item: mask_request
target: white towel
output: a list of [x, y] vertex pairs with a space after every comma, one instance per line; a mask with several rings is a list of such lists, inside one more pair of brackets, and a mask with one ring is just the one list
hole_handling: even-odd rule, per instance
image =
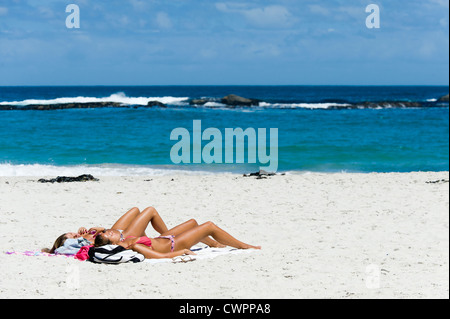
[[230, 254], [234, 254], [249, 253], [255, 251], [254, 249], [250, 249], [244, 250], [230, 247], [220, 248], [212, 248], [208, 246], [204, 246], [196, 245], [190, 249], [197, 255], [185, 255], [173, 258], [161, 259], [147, 259], [143, 262], [151, 263], [153, 264], [170, 262], [175, 263], [179, 263], [188, 262], [196, 260], [211, 259], [221, 256]]

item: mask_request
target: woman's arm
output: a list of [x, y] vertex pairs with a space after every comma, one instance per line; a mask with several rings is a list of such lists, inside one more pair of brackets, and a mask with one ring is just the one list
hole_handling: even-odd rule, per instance
[[78, 231], [78, 234], [83, 236], [84, 235], [90, 234], [92, 235], [96, 234], [95, 235], [107, 229], [103, 228], [104, 227], [93, 227], [88, 230], [84, 227], [80, 227]]
[[78, 234], [85, 239], [91, 242], [94, 242], [96, 236], [101, 232], [105, 230], [105, 228], [101, 227], [93, 227], [88, 230], [84, 227], [80, 227], [78, 231]]
[[195, 255], [195, 253], [194, 253], [188, 249], [185, 249], [168, 253], [163, 253], [157, 252], [150, 248], [144, 245], [140, 244], [136, 244], [129, 246], [128, 250], [129, 249], [133, 249], [132, 250], [141, 254], [147, 259], [155, 259], [172, 258], [186, 254], [189, 255]]
[[93, 227], [89, 229], [88, 233], [94, 234], [97, 235], [97, 234], [106, 230], [106, 228], [102, 227]]

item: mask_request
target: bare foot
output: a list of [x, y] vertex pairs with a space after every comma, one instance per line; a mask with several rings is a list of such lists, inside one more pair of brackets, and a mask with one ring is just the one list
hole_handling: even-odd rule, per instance
[[242, 248], [243, 249], [254, 249], [261, 250], [261, 246], [257, 246], [247, 245]]

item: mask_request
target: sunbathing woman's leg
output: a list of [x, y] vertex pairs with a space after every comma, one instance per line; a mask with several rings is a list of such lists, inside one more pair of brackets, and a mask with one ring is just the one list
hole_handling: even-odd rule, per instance
[[131, 222], [129, 226], [125, 228], [123, 233], [125, 237], [130, 236], [140, 237], [141, 236], [145, 236], [145, 231], [149, 223], [151, 223], [153, 227], [157, 232], [161, 234], [167, 232], [168, 228], [159, 214], [154, 207], [149, 207], [144, 210], [133, 220]]
[[196, 244], [202, 241], [209, 236], [213, 237], [216, 241], [222, 244], [240, 249], [247, 249], [251, 248], [260, 249], [260, 246], [253, 246], [242, 242], [238, 240], [211, 222], [206, 223], [191, 229], [177, 236], [175, 242], [175, 250], [189, 249]]
[[121, 230], [125, 230], [131, 223], [140, 213], [140, 211], [138, 208], [134, 207], [122, 216], [111, 228], [112, 229]]
[[[177, 236], [189, 230], [199, 226], [196, 220], [192, 219], [188, 221], [173, 228], [162, 234], [160, 235], [165, 236], [171, 235], [176, 236]], [[209, 237], [205, 237], [201, 242], [211, 247], [224, 247], [224, 245], [222, 245], [216, 241]]]

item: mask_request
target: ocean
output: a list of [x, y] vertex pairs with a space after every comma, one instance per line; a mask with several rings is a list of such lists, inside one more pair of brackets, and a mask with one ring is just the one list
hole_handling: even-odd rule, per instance
[[[384, 172], [449, 171], [449, 103], [441, 103], [437, 100], [449, 92], [448, 86], [386, 86], [382, 87], [334, 86], [184, 86], [100, 87], [0, 87], [0, 106], [12, 105], [18, 108], [14, 110], [0, 110], [0, 176], [51, 176], [91, 174], [101, 176], [152, 175], [176, 171], [191, 174], [199, 172], [216, 173], [220, 172], [247, 173], [257, 171], [263, 166], [259, 159], [254, 163], [248, 160], [248, 144], [246, 141], [244, 164], [235, 160], [230, 163], [174, 163], [171, 151], [177, 141], [169, 139], [174, 129], [182, 128], [190, 132], [193, 146], [193, 122], [200, 120], [202, 131], [212, 127], [225, 136], [226, 128], [267, 129], [267, 144], [269, 153], [270, 128], [277, 128], [277, 172]], [[125, 107], [81, 108], [54, 110], [20, 110], [24, 105], [52, 105], [68, 103], [93, 103], [97, 102], [122, 103]], [[222, 103], [221, 98], [230, 94], [259, 100], [258, 105], [230, 107]], [[191, 99], [206, 99], [204, 105], [190, 105]], [[165, 106], [145, 107], [149, 101], [159, 101]], [[416, 102], [421, 105], [400, 105], [399, 102]], [[209, 141], [200, 141], [200, 150], [207, 145]], [[225, 160], [225, 147], [221, 142], [223, 156]]]

